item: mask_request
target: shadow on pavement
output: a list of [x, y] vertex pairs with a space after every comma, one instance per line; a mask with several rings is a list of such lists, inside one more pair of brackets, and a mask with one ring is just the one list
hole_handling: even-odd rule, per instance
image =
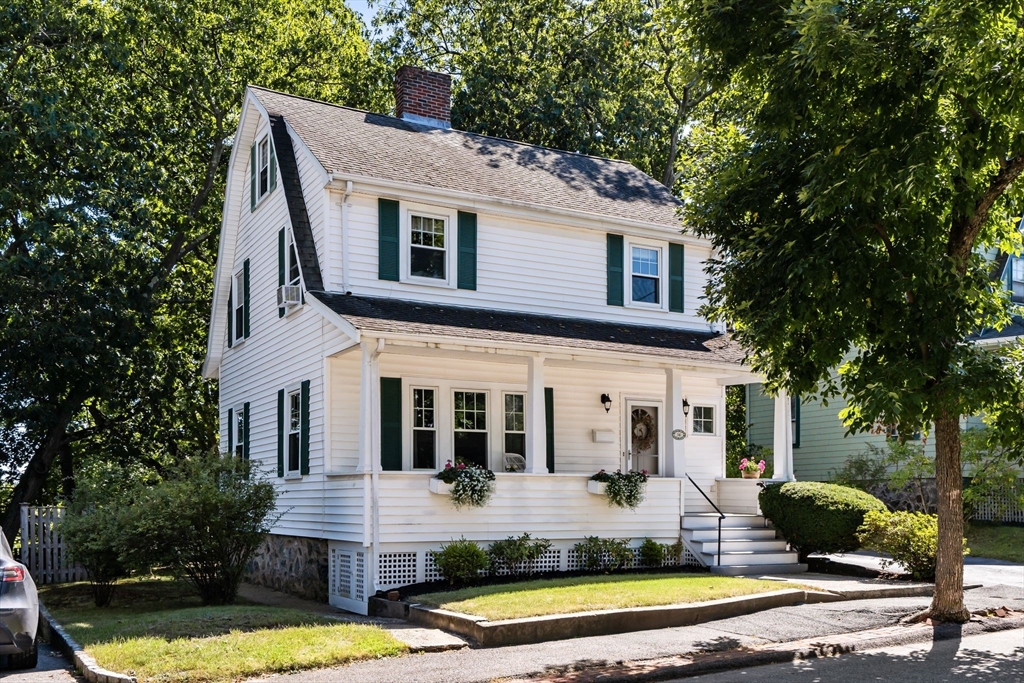
[[72, 674], [70, 665], [62, 656], [45, 644], [40, 643], [39, 658], [38, 666], [32, 670], [11, 670], [6, 667], [6, 661], [0, 661], [0, 678], [5, 683], [76, 683], [82, 679]]

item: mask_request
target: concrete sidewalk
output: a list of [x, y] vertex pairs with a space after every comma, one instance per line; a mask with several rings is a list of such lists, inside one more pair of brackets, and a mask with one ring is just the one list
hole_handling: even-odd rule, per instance
[[[980, 584], [986, 586], [1000, 584], [1024, 588], [1024, 565], [993, 559], [965, 556], [964, 561], [964, 584]], [[836, 562], [850, 564], [875, 570], [883, 571], [882, 561], [886, 556], [868, 551], [859, 551], [851, 553], [836, 555], [824, 555], [812, 557], [823, 557]], [[898, 566], [885, 571], [898, 571]]]
[[[599, 668], [621, 663], [675, 657], [695, 653], [718, 652], [852, 633], [896, 625], [901, 618], [924, 609], [931, 602], [929, 597], [916, 597], [827, 603], [780, 608], [750, 615], [693, 626], [560, 641], [530, 645], [456, 651], [361, 662], [344, 667], [303, 672], [273, 679], [278, 683], [470, 683], [498, 679], [523, 677], [583, 668]], [[971, 611], [1005, 606], [1015, 610], [1024, 610], [1024, 588], [996, 585], [968, 591], [965, 598]]]

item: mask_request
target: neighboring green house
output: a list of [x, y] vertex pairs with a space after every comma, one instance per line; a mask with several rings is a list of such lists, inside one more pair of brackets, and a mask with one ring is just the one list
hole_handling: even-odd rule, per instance
[[[827, 408], [819, 400], [811, 398], [800, 402], [794, 400], [792, 409], [793, 435], [793, 457], [794, 477], [799, 480], [827, 480], [843, 467], [850, 455], [864, 452], [868, 445], [882, 447], [893, 434], [882, 429], [876, 434], [863, 433], [845, 437], [846, 429], [837, 415], [848, 405], [840, 398], [829, 400]], [[747, 385], [747, 415], [748, 443], [772, 448], [774, 401], [764, 394], [761, 385]], [[1024, 254], [1020, 257], [994, 253], [991, 257], [993, 261], [992, 279], [1008, 289], [1015, 303], [1024, 305]], [[1012, 324], [1002, 330], [984, 329], [974, 338], [979, 345], [998, 346], [1024, 339], [1024, 317], [1015, 314]], [[970, 417], [963, 420], [964, 428], [982, 425], [980, 418]], [[934, 444], [925, 438], [925, 453], [934, 457]]]

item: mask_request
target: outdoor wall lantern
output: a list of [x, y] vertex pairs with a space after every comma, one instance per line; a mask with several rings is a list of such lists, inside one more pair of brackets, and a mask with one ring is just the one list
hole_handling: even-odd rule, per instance
[[600, 399], [606, 411], [606, 413], [609, 412], [612, 405], [612, 401], [610, 397], [607, 393], [602, 393]]
[[684, 398], [682, 403], [682, 407], [684, 416], [684, 418], [687, 417], [690, 409], [690, 404], [686, 398]]

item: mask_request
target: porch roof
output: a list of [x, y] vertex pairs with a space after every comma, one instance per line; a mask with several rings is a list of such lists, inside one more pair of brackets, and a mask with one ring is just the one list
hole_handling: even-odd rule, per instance
[[444, 336], [498, 342], [533, 344], [556, 347], [643, 354], [669, 359], [741, 365], [745, 357], [745, 351], [727, 335], [682, 329], [617, 323], [565, 317], [426, 303], [406, 300], [356, 296], [329, 292], [309, 292], [360, 332]]

